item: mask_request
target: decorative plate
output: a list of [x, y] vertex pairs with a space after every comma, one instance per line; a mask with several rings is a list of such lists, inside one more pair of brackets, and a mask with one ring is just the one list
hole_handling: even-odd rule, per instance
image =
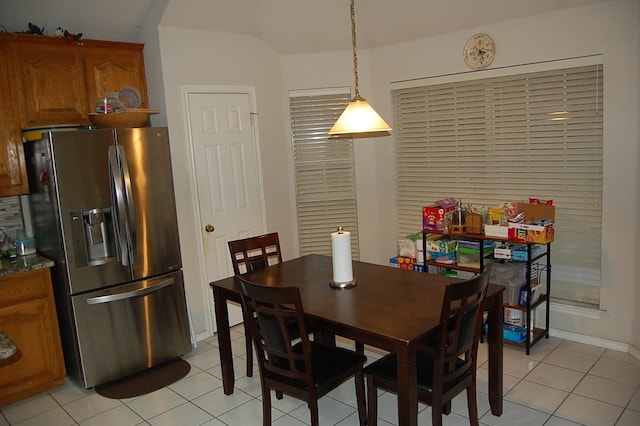
[[124, 86], [119, 90], [118, 95], [119, 100], [122, 105], [126, 108], [138, 108], [142, 102], [142, 98], [140, 93], [138, 89], [132, 86]]

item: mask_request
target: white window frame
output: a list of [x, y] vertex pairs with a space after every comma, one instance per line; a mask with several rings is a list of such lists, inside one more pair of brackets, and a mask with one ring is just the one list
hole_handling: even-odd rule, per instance
[[[602, 107], [602, 56], [587, 57], [479, 72], [393, 83], [391, 87], [395, 111], [394, 134], [396, 141], [398, 224], [399, 238], [422, 228], [420, 213], [422, 206], [444, 197], [456, 197], [466, 203], [494, 206], [505, 200], [526, 200], [530, 197], [554, 200], [556, 207], [556, 239], [552, 246], [552, 295], [553, 299], [588, 307], [598, 307], [601, 273], [601, 233], [603, 156]], [[522, 110], [496, 108], [491, 99], [497, 92], [510, 92], [510, 87], [497, 87], [495, 82], [560, 73], [564, 68], [599, 67], [599, 94], [593, 95], [599, 108], [599, 117], [583, 118], [578, 110], [580, 101], [572, 100], [570, 92], [565, 99], [555, 100], [552, 92], [547, 99], [538, 95], [547, 92], [538, 85], [531, 91], [531, 100], [525, 94], [504, 95], [509, 101], [522, 102]], [[576, 164], [583, 179], [581, 188], [564, 186], [568, 181], [558, 170], [573, 172]], [[530, 123], [517, 122], [513, 130], [498, 116], [514, 112], [527, 119]], [[562, 149], [571, 150], [571, 158], [579, 160], [572, 164], [557, 163], [563, 155]], [[547, 112], [562, 112], [562, 104], [571, 114], [542, 116], [549, 101]], [[548, 137], [537, 129], [543, 125], [550, 132]], [[543, 138], [550, 145], [541, 145]], [[569, 117], [569, 120], [549, 120]], [[431, 96], [427, 102], [420, 98]]]

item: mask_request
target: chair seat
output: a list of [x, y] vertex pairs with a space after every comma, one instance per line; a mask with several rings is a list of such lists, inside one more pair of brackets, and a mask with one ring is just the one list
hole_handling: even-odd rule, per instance
[[[366, 356], [344, 348], [329, 346], [312, 341], [310, 342], [312, 350], [311, 358], [313, 369], [316, 389], [319, 395], [326, 393], [326, 391], [336, 386], [334, 385], [353, 375], [356, 370], [367, 360]], [[304, 380], [292, 380], [265, 370], [265, 376], [301, 388], [306, 388]], [[293, 348], [295, 352], [302, 353], [302, 343], [297, 343]], [[282, 367], [286, 367], [287, 359], [277, 364], [283, 364]], [[298, 368], [302, 368], [301, 364]]]
[[[419, 391], [433, 392], [433, 368], [435, 352], [429, 348], [418, 352], [416, 356], [417, 370], [417, 383]], [[364, 372], [365, 376], [373, 376], [377, 379], [389, 383], [397, 383], [397, 358], [395, 354], [389, 354], [365, 367]], [[468, 374], [461, 377], [453, 383], [448, 384], [444, 391], [465, 380], [468, 376]], [[458, 359], [457, 364], [459, 366], [463, 364], [463, 360]]]

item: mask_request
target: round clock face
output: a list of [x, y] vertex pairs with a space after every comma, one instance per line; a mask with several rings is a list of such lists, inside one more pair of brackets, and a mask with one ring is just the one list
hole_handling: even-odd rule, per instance
[[487, 68], [493, 61], [495, 57], [495, 43], [491, 37], [483, 33], [479, 33], [474, 35], [466, 42], [464, 50], [464, 59], [468, 66], [473, 69], [478, 70]]

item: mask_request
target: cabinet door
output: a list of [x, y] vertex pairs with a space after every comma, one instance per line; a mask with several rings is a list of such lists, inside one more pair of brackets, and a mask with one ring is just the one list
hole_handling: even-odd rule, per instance
[[103, 97], [112, 92], [118, 92], [123, 86], [132, 86], [140, 91], [143, 103], [139, 108], [148, 108], [148, 100], [144, 62], [142, 50], [143, 46], [139, 44], [128, 44], [122, 47], [96, 48], [88, 48], [84, 53], [84, 57], [87, 80], [87, 98], [90, 103], [89, 107], [93, 109], [95, 99]]
[[14, 101], [19, 98], [14, 87], [11, 83], [12, 69], [10, 65], [10, 51], [9, 44], [3, 40], [0, 40], [0, 95], [0, 131], [0, 197], [24, 194], [28, 193], [28, 184], [24, 160], [18, 104]]
[[22, 124], [23, 128], [55, 124], [87, 124], [88, 107], [83, 65], [80, 47], [68, 44], [62, 40], [39, 40], [18, 41], [14, 46], [18, 72], [18, 82], [22, 91], [23, 109]]
[[48, 269], [8, 276], [0, 279], [0, 327], [18, 348], [18, 352], [10, 358], [0, 361], [0, 406], [7, 404], [63, 384], [65, 372], [57, 320]]

